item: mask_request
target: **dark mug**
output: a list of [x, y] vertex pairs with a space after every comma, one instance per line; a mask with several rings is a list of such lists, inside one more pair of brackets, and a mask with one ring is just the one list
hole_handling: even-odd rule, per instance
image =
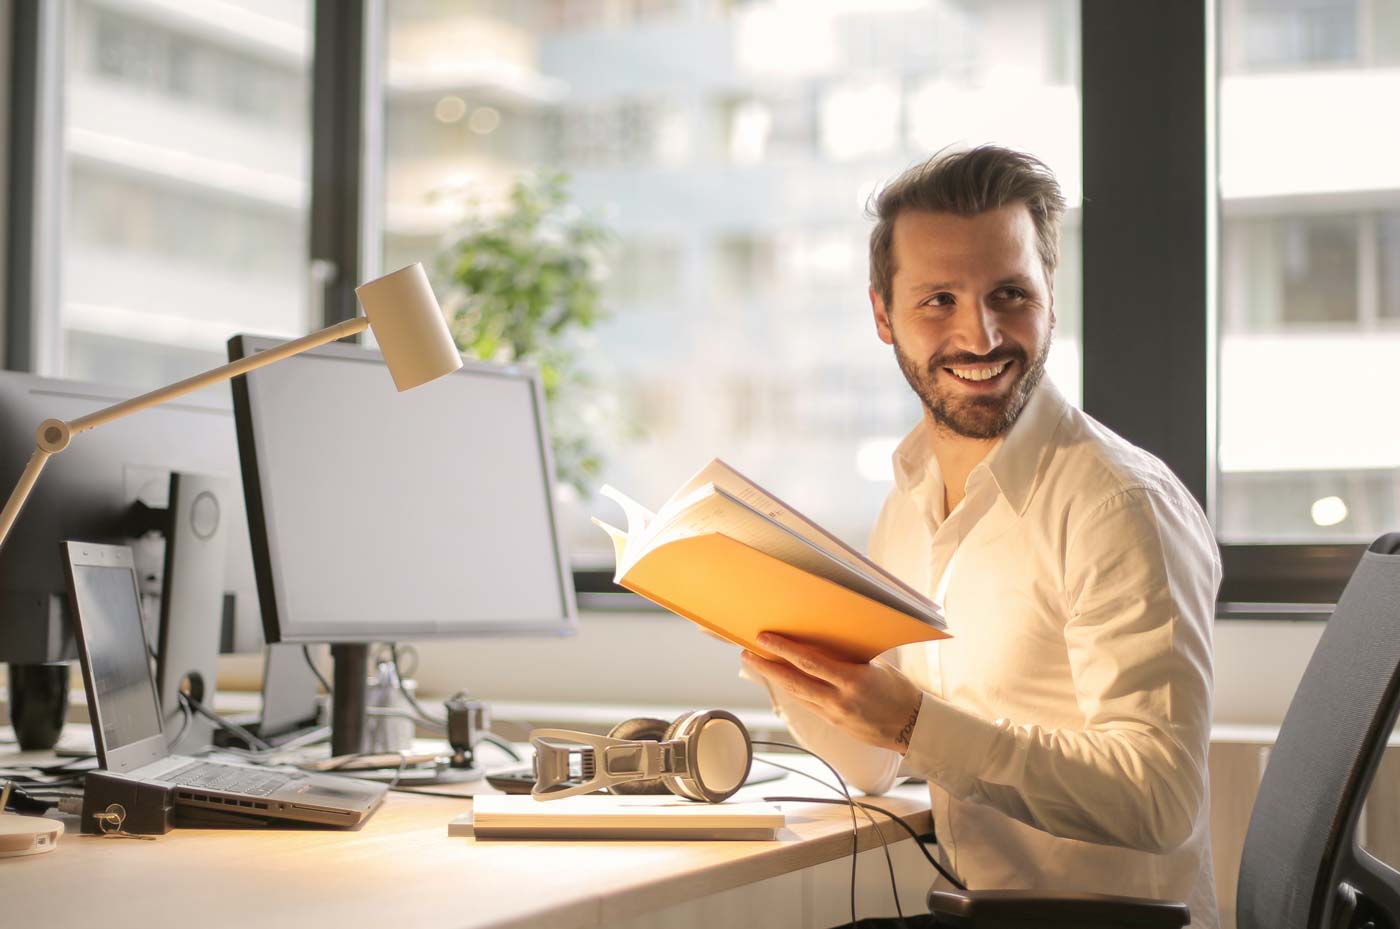
[[11, 720], [20, 749], [24, 751], [48, 750], [58, 741], [65, 719], [68, 705], [70, 664], [66, 663], [43, 664], [10, 664], [8, 670], [8, 695]]

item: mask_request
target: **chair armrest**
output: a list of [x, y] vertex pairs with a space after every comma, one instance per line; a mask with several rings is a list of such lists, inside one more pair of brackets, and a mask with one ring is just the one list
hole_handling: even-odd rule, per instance
[[927, 904], [938, 926], [950, 929], [1101, 929], [1178, 929], [1190, 922], [1189, 908], [1183, 903], [1110, 895], [1022, 890], [988, 890], [963, 892], [930, 891]]

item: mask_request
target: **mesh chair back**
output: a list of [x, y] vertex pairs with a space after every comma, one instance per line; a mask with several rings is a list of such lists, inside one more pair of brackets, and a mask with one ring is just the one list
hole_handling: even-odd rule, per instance
[[1400, 875], [1356, 846], [1355, 831], [1361, 808], [1400, 707], [1400, 536], [1400, 532], [1379, 538], [1363, 556], [1328, 623], [1287, 712], [1259, 789], [1245, 842], [1237, 894], [1238, 929], [1315, 929], [1361, 925], [1370, 918], [1377, 928], [1400, 926]]

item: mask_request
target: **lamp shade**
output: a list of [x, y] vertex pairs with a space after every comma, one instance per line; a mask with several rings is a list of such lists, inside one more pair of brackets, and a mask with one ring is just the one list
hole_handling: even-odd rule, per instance
[[357, 287], [356, 292], [396, 386], [401, 393], [459, 369], [462, 361], [421, 263], [416, 263]]

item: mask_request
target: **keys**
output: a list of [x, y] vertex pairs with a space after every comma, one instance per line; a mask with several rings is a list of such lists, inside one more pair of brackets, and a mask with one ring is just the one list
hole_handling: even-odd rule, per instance
[[127, 815], [126, 811], [120, 803], [113, 803], [108, 805], [105, 811], [93, 814], [101, 830], [101, 838], [127, 838], [141, 840], [154, 841], [156, 837], [151, 835], [140, 835], [126, 832], [122, 827]]

